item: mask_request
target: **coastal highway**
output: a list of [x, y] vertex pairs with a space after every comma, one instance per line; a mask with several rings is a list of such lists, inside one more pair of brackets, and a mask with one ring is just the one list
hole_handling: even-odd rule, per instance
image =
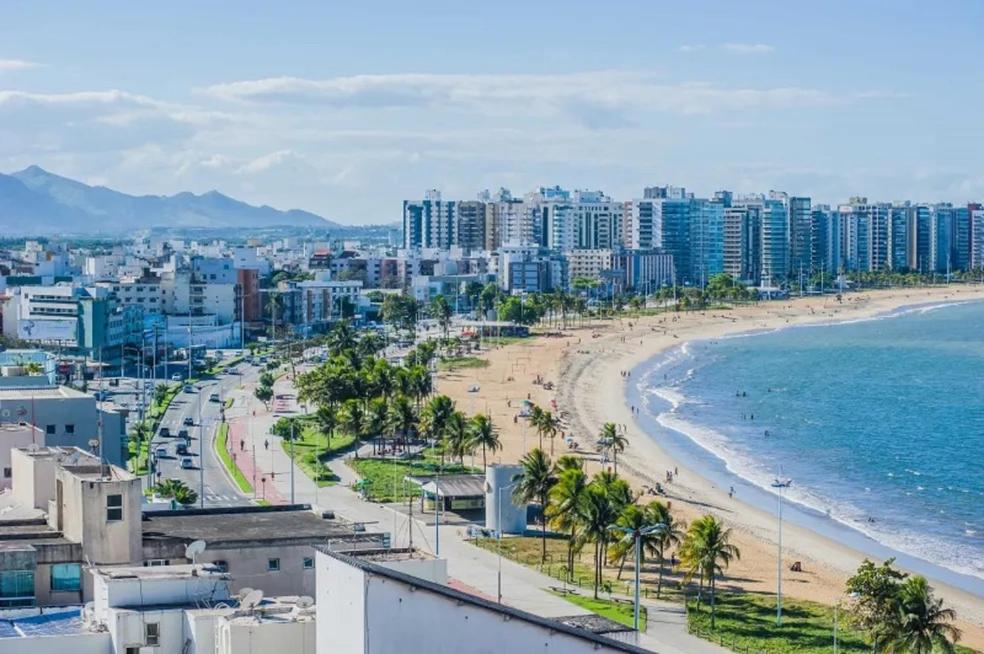
[[[171, 403], [153, 438], [150, 451], [152, 456], [160, 446], [168, 450], [165, 456], [157, 458], [158, 479], [178, 479], [199, 493], [199, 507], [204, 496], [205, 507], [233, 506], [250, 504], [252, 499], [241, 493], [235, 484], [230, 480], [214, 450], [213, 443], [217, 429], [220, 423], [223, 404], [231, 392], [245, 382], [255, 381], [259, 373], [258, 368], [246, 363], [240, 363], [212, 379], [202, 381], [195, 384], [195, 392], [179, 392]], [[185, 456], [175, 454], [178, 444], [184, 441], [176, 436], [182, 429], [186, 429], [191, 438], [187, 456], [192, 462], [192, 468], [182, 468], [181, 461]], [[162, 437], [159, 430], [164, 427], [170, 430], [170, 437]], [[210, 401], [209, 396], [217, 392], [220, 402]], [[184, 425], [186, 419], [190, 419], [193, 425]], [[204, 490], [202, 486], [202, 472], [204, 472]], [[204, 434], [204, 448], [201, 438]]]

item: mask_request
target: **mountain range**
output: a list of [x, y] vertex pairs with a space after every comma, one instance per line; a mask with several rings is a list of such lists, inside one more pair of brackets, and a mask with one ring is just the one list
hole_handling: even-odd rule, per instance
[[83, 234], [116, 234], [143, 230], [155, 227], [220, 229], [225, 228], [259, 228], [280, 227], [336, 229], [343, 227], [312, 213], [296, 209], [282, 211], [269, 206], [253, 206], [213, 190], [200, 195], [184, 192], [169, 196], [130, 195], [102, 186], [93, 186], [51, 173], [35, 165], [10, 174], [0, 174], [0, 234], [16, 235]]

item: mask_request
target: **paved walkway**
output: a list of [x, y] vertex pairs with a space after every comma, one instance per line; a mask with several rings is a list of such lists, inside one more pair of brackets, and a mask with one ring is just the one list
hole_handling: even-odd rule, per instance
[[[412, 539], [414, 546], [447, 559], [449, 576], [458, 582], [477, 591], [481, 596], [495, 598], [499, 592], [499, 572], [501, 564], [501, 590], [503, 603], [544, 617], [555, 617], [585, 614], [585, 610], [545, 590], [559, 584], [557, 580], [530, 568], [473, 545], [466, 540], [464, 527], [443, 525], [438, 530], [383, 504], [367, 502], [348, 487], [359, 478], [341, 457], [327, 463], [341, 481], [333, 486], [319, 487], [297, 467], [294, 472], [293, 496], [296, 503], [307, 503], [322, 510], [331, 510], [348, 521], [369, 523], [371, 531], [389, 531], [394, 547], [406, 547]], [[268, 433], [275, 418], [252, 396], [252, 389], [248, 387], [249, 412], [242, 417], [253, 422], [252, 434], [246, 428], [235, 432], [238, 438], [247, 438], [246, 449], [256, 442], [256, 475], [267, 475], [266, 494], [269, 501], [289, 502], [291, 497], [291, 460], [281, 447], [280, 438]], [[640, 646], [665, 654], [720, 654], [729, 651], [687, 634], [683, 608], [675, 604], [651, 600], [644, 603], [648, 611], [648, 632], [640, 636]], [[284, 378], [275, 383], [275, 393], [294, 393], [288, 379]], [[245, 461], [237, 460], [251, 467], [253, 457], [247, 457]], [[263, 447], [263, 439], [269, 440], [269, 450]], [[249, 467], [248, 479], [254, 468]]]

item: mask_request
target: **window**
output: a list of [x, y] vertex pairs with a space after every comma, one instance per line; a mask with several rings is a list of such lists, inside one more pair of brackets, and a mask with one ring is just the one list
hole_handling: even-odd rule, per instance
[[272, 558], [268, 560], [268, 571], [280, 571], [280, 558]]
[[303, 557], [303, 569], [310, 569], [314, 568], [314, 559], [311, 557]]
[[107, 507], [107, 521], [119, 521], [123, 519], [123, 510], [122, 495], [120, 494], [107, 495], [106, 505]]
[[51, 591], [77, 591], [81, 590], [81, 565], [77, 563], [66, 563], [64, 564], [54, 564], [51, 568]]
[[34, 602], [34, 573], [30, 570], [0, 571], [0, 607], [32, 606]]
[[46, 434], [51, 435], [55, 434], [56, 432], [56, 425], [52, 424], [47, 424], [45, 430], [46, 430]]
[[66, 424], [65, 427], [65, 433], [68, 434], [74, 434], [75, 432], [75, 428], [74, 424]]
[[138, 646], [128, 646], [125, 650], [125, 654], [140, 654], [140, 649], [142, 649]]
[[144, 567], [158, 567], [165, 566], [169, 565], [169, 560], [165, 559], [151, 559], [144, 561]]
[[10, 467], [7, 467], [3, 468], [3, 474], [4, 478], [10, 478], [12, 475], [12, 470]]
[[155, 647], [159, 645], [159, 623], [149, 623], [145, 623], [145, 645]]

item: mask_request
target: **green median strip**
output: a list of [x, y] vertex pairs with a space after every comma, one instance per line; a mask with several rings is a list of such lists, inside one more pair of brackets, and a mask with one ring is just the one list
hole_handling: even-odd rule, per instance
[[225, 468], [241, 492], [248, 494], [253, 493], [253, 487], [236, 465], [227, 447], [229, 427], [228, 423], [222, 423], [218, 428], [214, 442], [214, 448]]

